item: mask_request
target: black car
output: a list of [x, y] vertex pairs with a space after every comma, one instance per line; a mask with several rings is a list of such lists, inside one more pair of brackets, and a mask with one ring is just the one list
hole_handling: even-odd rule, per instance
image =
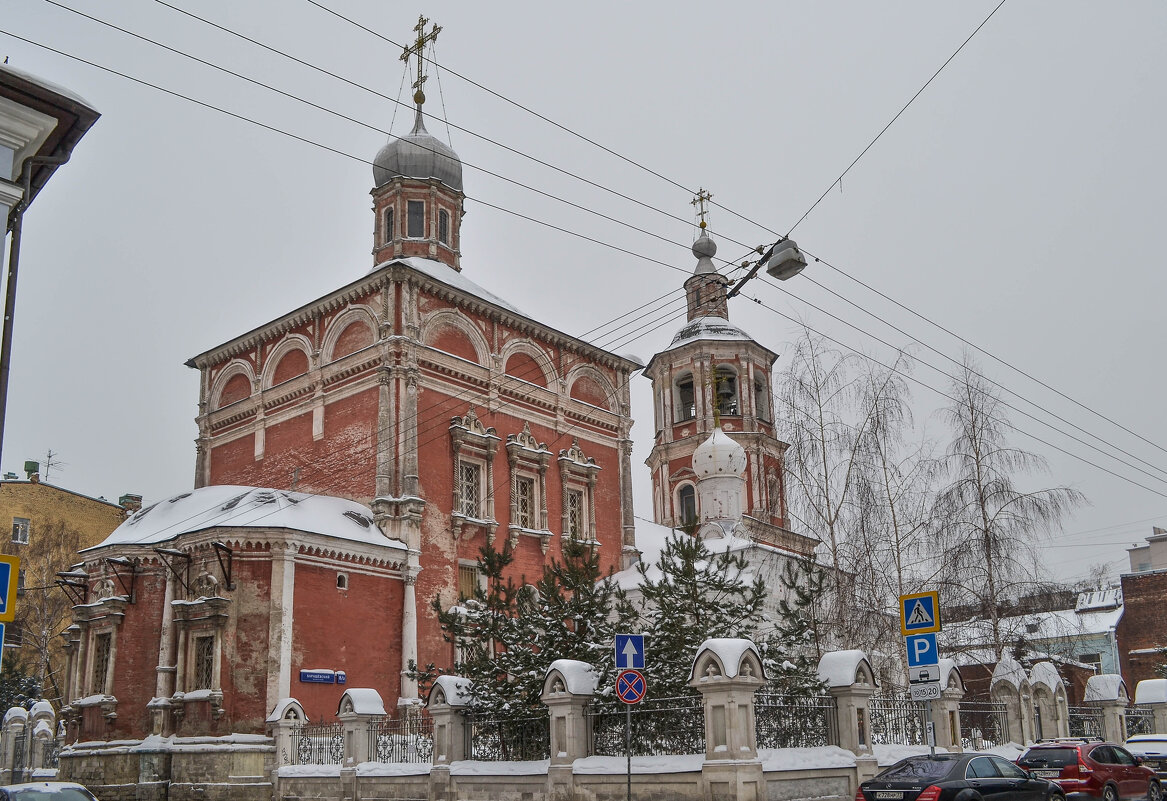
[[920, 755], [899, 761], [869, 781], [862, 783], [856, 793], [855, 801], [1066, 801], [1063, 791], [1054, 783], [1031, 776], [1008, 760], [995, 755], [938, 753], [934, 756]]

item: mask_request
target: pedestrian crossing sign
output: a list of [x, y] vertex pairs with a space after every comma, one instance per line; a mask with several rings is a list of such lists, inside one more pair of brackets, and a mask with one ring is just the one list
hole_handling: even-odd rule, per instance
[[903, 636], [938, 632], [941, 630], [940, 611], [938, 593], [934, 591], [904, 595], [899, 597], [901, 629]]

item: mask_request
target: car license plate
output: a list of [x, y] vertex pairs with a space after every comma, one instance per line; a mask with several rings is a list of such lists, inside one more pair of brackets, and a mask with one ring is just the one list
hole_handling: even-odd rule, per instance
[[1061, 771], [1057, 770], [1035, 770], [1031, 772], [1039, 778], [1052, 779], [1059, 777]]
[[903, 798], [903, 791], [877, 791], [874, 795], [876, 801], [901, 801]]

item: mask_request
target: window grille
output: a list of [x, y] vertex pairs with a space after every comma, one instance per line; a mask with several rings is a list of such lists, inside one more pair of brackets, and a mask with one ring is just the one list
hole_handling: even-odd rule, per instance
[[30, 535], [30, 520], [26, 518], [14, 517], [12, 527], [12, 542], [22, 544], [28, 544]]
[[683, 421], [695, 418], [695, 402], [694, 383], [691, 375], [686, 375], [677, 382], [678, 403], [677, 412], [677, 421]]
[[384, 242], [390, 242], [394, 239], [395, 231], [394, 209], [392, 207], [385, 209], [384, 222]]
[[567, 533], [574, 538], [582, 537], [584, 526], [584, 511], [583, 492], [576, 490], [569, 490], [567, 494]]
[[438, 240], [444, 244], [449, 244], [449, 223], [450, 219], [448, 211], [443, 210], [439, 210], [438, 219]]
[[481, 473], [480, 466], [472, 462], [461, 461], [459, 465], [459, 489], [460, 511], [464, 516], [477, 519], [480, 515], [481, 479]]
[[213, 635], [197, 637], [195, 641], [194, 670], [194, 689], [213, 689], [214, 643], [215, 639]]
[[465, 600], [474, 598], [476, 590], [479, 585], [479, 573], [476, 565], [460, 565], [458, 571], [458, 588], [459, 600]]
[[92, 680], [93, 695], [107, 694], [108, 690], [107, 683], [108, 670], [110, 661], [112, 641], [112, 633], [108, 632], [95, 635], [94, 640], [93, 669]]
[[516, 497], [516, 517], [515, 524], [528, 529], [534, 528], [535, 488], [533, 479], [528, 477], [518, 477], [516, 481], [515, 489]]
[[410, 238], [424, 238], [425, 234], [424, 229], [424, 201], [419, 201], [411, 200], [407, 202], [407, 236]]

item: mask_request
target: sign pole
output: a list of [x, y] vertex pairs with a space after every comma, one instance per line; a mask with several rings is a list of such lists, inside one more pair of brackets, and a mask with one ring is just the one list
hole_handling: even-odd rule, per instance
[[925, 724], [925, 728], [926, 738], [928, 742], [930, 757], [935, 757], [935, 733], [933, 719], [932, 699], [927, 699], [925, 706], [925, 713], [926, 717]]
[[626, 730], [625, 735], [626, 757], [627, 784], [626, 791], [626, 801], [631, 801], [631, 751], [630, 718], [631, 704], [625, 704], [626, 712]]

